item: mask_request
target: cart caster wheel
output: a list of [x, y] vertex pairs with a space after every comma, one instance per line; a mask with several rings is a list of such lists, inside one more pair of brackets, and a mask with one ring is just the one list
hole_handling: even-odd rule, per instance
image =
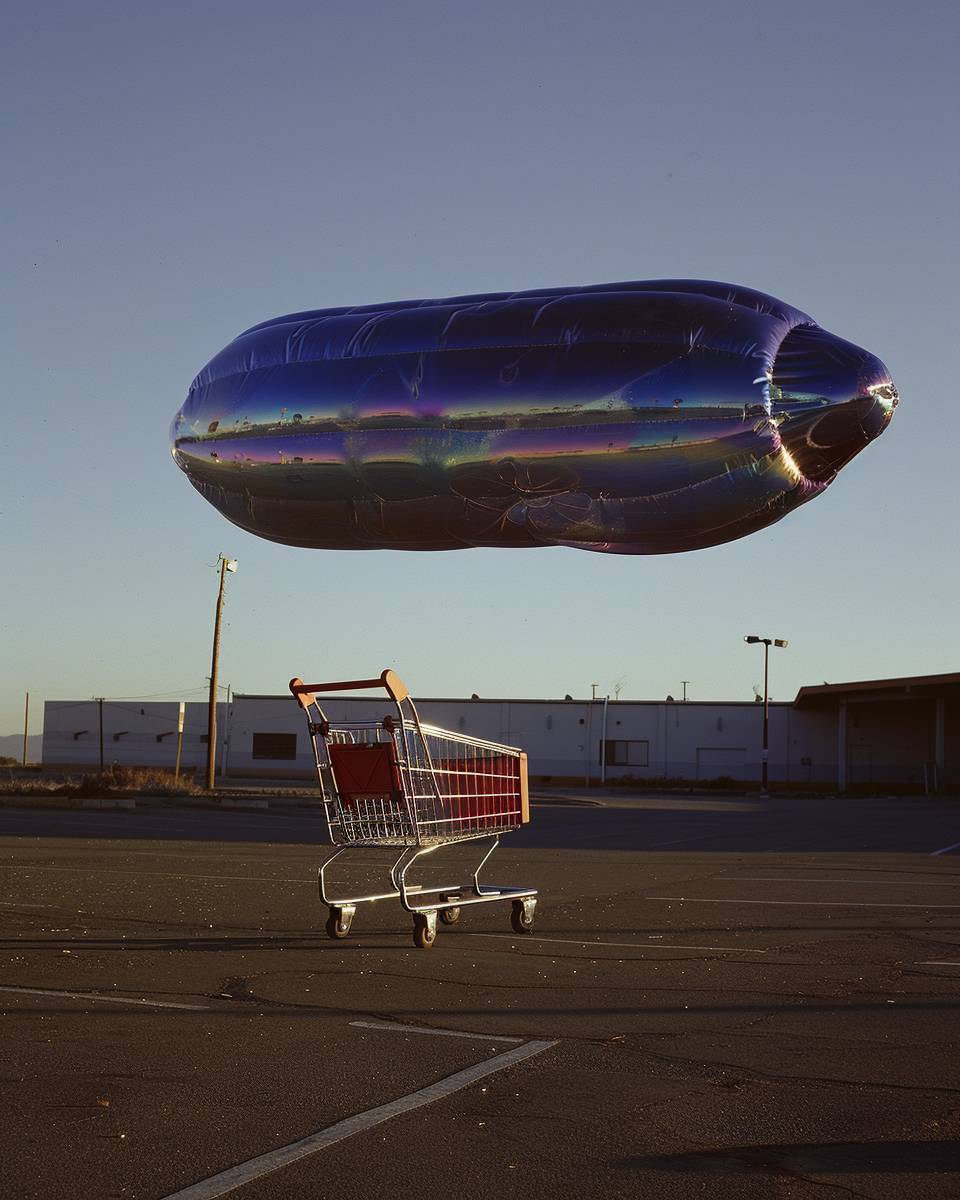
[[327, 935], [332, 939], [337, 940], [344, 939], [349, 935], [354, 914], [353, 910], [347, 910], [339, 908], [331, 907], [325, 927]]
[[414, 913], [414, 925], [413, 938], [416, 948], [430, 949], [436, 940], [436, 912], [424, 913]]
[[457, 924], [460, 920], [461, 916], [461, 907], [452, 907], [443, 909], [439, 913], [440, 919], [444, 924], [451, 925]]
[[514, 931], [519, 934], [529, 933], [532, 929], [536, 902], [535, 898], [529, 898], [512, 901], [511, 924]]

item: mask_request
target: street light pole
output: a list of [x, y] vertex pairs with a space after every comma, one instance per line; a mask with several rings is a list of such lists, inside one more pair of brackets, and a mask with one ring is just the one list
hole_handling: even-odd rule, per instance
[[768, 660], [769, 648], [771, 644], [779, 648], [786, 648], [789, 642], [784, 639], [760, 637], [755, 635], [746, 635], [743, 640], [749, 644], [764, 644], [764, 680], [763, 703], [763, 722], [761, 776], [761, 791], [766, 795], [768, 788], [769, 717]]
[[208, 706], [208, 719], [206, 769], [205, 785], [207, 790], [213, 790], [215, 781], [217, 722], [216, 714], [217, 696], [217, 683], [222, 612], [225, 594], [225, 577], [227, 571], [235, 572], [237, 568], [237, 560], [227, 558], [221, 553], [218, 560], [220, 571], [219, 585], [215, 617]]
[[762, 789], [765, 793], [768, 789], [768, 761], [769, 739], [769, 707], [768, 666], [769, 640], [764, 640], [764, 686], [763, 719], [762, 764]]

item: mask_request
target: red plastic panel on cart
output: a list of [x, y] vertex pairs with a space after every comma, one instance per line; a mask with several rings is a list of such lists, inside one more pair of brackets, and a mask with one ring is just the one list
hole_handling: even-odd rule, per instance
[[402, 787], [392, 745], [355, 743], [342, 744], [332, 743], [327, 747], [336, 782], [337, 789], [342, 801], [348, 803], [360, 796], [402, 794]]
[[435, 764], [438, 785], [451, 820], [460, 831], [497, 827], [510, 821], [519, 822], [521, 809], [520, 784], [520, 759], [510, 756], [443, 759]]

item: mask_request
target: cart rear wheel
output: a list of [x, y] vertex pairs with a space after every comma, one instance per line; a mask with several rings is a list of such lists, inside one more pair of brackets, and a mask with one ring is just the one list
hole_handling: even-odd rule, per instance
[[461, 917], [461, 907], [451, 907], [440, 910], [439, 916], [442, 922], [448, 925], [453, 925], [459, 922]]
[[532, 929], [534, 918], [532, 906], [524, 904], [524, 900], [514, 900], [512, 904], [511, 923], [513, 930], [519, 934], [529, 933]]
[[414, 913], [414, 928], [413, 939], [416, 947], [426, 949], [431, 948], [436, 939], [436, 922], [430, 920], [427, 913]]
[[337, 940], [346, 938], [349, 934], [352, 922], [352, 913], [348, 917], [339, 909], [331, 907], [325, 927], [327, 935], [331, 938]]

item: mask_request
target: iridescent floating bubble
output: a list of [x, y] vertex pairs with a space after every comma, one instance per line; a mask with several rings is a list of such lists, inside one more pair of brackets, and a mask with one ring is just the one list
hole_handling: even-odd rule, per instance
[[732, 540], [769, 525], [825, 489], [843, 466], [886, 427], [899, 398], [885, 366], [875, 356], [825, 331], [801, 311], [752, 289], [716, 282], [665, 280], [403, 302], [296, 313], [257, 325], [231, 342], [198, 375], [172, 427], [174, 458], [200, 493], [236, 525], [273, 541], [314, 548], [436, 550], [468, 547], [564, 545], [620, 553], [661, 553], [695, 549]]

